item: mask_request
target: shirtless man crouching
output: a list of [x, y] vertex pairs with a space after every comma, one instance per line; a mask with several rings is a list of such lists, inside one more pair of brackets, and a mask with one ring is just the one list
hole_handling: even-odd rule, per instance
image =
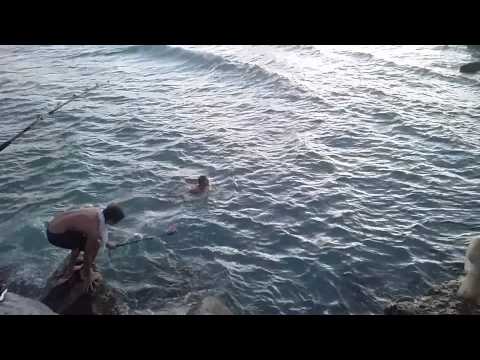
[[[96, 280], [101, 278], [100, 274], [93, 269], [95, 259], [102, 244], [106, 244], [108, 240], [108, 233], [105, 224], [114, 225], [124, 218], [123, 210], [116, 204], [110, 204], [103, 210], [95, 207], [69, 211], [56, 215], [50, 222], [46, 231], [48, 241], [53, 245], [62, 248], [71, 250], [71, 254], [69, 263], [62, 277], [68, 279], [76, 269], [82, 268], [80, 273], [81, 277], [84, 282], [84, 291], [93, 290], [93, 285]], [[81, 251], [84, 251], [83, 266], [75, 267], [75, 262]]]

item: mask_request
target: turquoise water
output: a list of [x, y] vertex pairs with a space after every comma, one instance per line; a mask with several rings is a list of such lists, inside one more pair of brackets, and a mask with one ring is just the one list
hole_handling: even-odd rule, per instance
[[[121, 290], [132, 312], [153, 312], [187, 303], [206, 293], [221, 296], [239, 314], [358, 314], [381, 313], [385, 300], [395, 295], [420, 295], [430, 284], [451, 278], [460, 268], [467, 238], [479, 224], [480, 75], [459, 74], [458, 67], [478, 56], [464, 46], [0, 46], [0, 143], [63, 100], [98, 82], [101, 86], [86, 97], [70, 104], [43, 122], [0, 154], [0, 265], [13, 268], [10, 288], [21, 294], [37, 297], [46, 279], [67, 253], [48, 244], [44, 232], [45, 224], [55, 212], [87, 205], [103, 206], [114, 199], [125, 207], [127, 218], [110, 233], [117, 242], [140, 235], [157, 238], [101, 254], [97, 264], [110, 283]], [[210, 176], [214, 188], [207, 198], [188, 197], [184, 177]], [[169, 237], [160, 236], [171, 223], [177, 224], [178, 233]]]

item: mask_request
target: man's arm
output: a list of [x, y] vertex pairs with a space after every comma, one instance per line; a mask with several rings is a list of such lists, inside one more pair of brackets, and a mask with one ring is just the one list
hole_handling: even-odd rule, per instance
[[75, 268], [76, 261], [80, 253], [80, 249], [72, 249], [67, 267], [66, 267], [64, 272], [62, 275], [62, 277], [69, 278], [73, 272], [74, 272]]
[[101, 245], [101, 241], [98, 237], [98, 232], [93, 232], [88, 235], [86, 244], [85, 248], [84, 257], [83, 272], [85, 284], [85, 291], [89, 290], [94, 279], [92, 279], [92, 266], [95, 260]]

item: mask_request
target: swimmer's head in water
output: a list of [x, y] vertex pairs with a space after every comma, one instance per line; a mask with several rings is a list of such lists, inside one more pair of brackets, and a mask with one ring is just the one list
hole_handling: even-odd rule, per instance
[[203, 188], [207, 188], [205, 187], [209, 186], [209, 181], [207, 177], [203, 175], [201, 176], [199, 176], [198, 181], [199, 187]]
[[105, 222], [110, 225], [113, 225], [117, 223], [122, 220], [125, 216], [123, 211], [119, 205], [115, 203], [112, 203], [107, 206], [103, 211], [104, 219], [105, 217]]

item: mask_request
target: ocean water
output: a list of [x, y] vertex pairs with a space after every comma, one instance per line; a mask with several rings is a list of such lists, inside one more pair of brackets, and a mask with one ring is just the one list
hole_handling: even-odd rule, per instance
[[[6, 141], [36, 118], [76, 92], [98, 83], [100, 88], [54, 113], [0, 154], [0, 267], [11, 269], [11, 291], [38, 298], [46, 279], [68, 252], [52, 247], [45, 238], [45, 223], [58, 211], [89, 205], [103, 206], [114, 200], [124, 206], [127, 218], [111, 230], [110, 238], [120, 242], [140, 235], [155, 238], [98, 255], [98, 265], [107, 280], [121, 292], [132, 313], [153, 313], [185, 305], [206, 294], [218, 295], [238, 314], [379, 314], [387, 300], [398, 295], [421, 295], [431, 284], [450, 279], [461, 269], [466, 239], [480, 229], [479, 167], [480, 163], [480, 75], [459, 74], [459, 66], [478, 58], [478, 53], [464, 46], [0, 46], [0, 142]], [[184, 178], [208, 174], [214, 187], [208, 197], [190, 197]], [[172, 236], [161, 235], [171, 223], [179, 230]]]

